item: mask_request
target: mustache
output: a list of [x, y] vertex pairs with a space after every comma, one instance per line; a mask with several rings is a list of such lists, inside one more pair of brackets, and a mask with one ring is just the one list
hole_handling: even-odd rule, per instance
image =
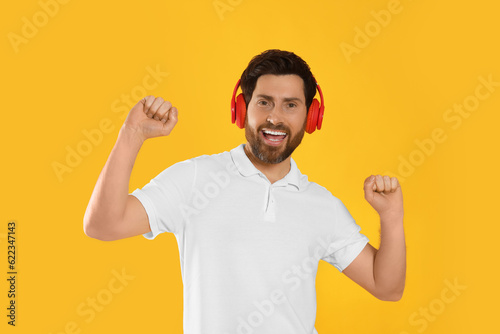
[[263, 130], [262, 129], [266, 128], [270, 130], [279, 130], [287, 132], [285, 133], [290, 133], [290, 129], [289, 128], [282, 125], [281, 126], [279, 125], [277, 126], [269, 122], [264, 123], [266, 124], [261, 125], [258, 129], [259, 132]]

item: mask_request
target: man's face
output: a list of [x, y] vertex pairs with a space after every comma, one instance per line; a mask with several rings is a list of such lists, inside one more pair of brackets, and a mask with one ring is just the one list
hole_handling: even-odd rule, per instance
[[304, 84], [302, 78], [297, 75], [275, 75], [267, 74], [259, 77], [251, 99], [248, 105], [245, 123], [245, 135], [254, 156], [266, 163], [275, 164], [286, 160], [300, 143], [304, 135], [307, 111], [304, 93]]

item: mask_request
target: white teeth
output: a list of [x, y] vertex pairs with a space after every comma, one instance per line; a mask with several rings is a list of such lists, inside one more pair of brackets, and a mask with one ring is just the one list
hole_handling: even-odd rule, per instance
[[264, 133], [274, 135], [286, 135], [286, 133], [278, 131], [266, 130], [264, 130]]

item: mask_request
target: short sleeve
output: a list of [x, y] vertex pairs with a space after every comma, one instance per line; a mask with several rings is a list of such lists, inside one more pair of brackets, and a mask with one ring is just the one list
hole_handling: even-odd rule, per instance
[[361, 228], [355, 221], [343, 203], [338, 199], [336, 199], [335, 209], [334, 234], [325, 255], [321, 259], [331, 264], [341, 272], [356, 258], [363, 249], [370, 239], [360, 232]]
[[137, 198], [142, 204], [148, 216], [151, 231], [142, 235], [146, 238], [152, 240], [159, 234], [165, 232], [177, 233], [181, 231], [185, 222], [185, 215], [181, 209], [186, 207], [191, 197], [195, 177], [196, 167], [196, 162], [190, 159], [185, 161], [179, 162], [167, 168], [160, 173], [141, 189], [136, 189], [130, 194]]

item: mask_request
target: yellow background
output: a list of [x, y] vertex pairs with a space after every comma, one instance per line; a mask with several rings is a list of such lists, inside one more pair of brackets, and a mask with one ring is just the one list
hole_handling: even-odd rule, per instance
[[[1, 333], [182, 333], [182, 283], [175, 235], [164, 233], [151, 242], [140, 236], [112, 242], [94, 240], [83, 234], [83, 215], [98, 176], [112, 148], [123, 120], [113, 104], [125, 105], [120, 97], [140, 88], [151, 67], [169, 74], [147, 93], [168, 99], [179, 109], [179, 122], [170, 136], [147, 141], [141, 149], [131, 177], [130, 190], [141, 187], [169, 165], [199, 155], [228, 151], [244, 141], [244, 132], [231, 123], [229, 103], [233, 87], [252, 56], [272, 47], [294, 51], [308, 62], [324, 92], [326, 109], [322, 130], [306, 136], [293, 156], [302, 172], [341, 199], [375, 247], [379, 246], [379, 218], [363, 197], [363, 179], [372, 174], [392, 173], [402, 177], [408, 269], [404, 297], [396, 303], [378, 300], [322, 260], [317, 277], [318, 308], [316, 326], [319, 333], [473, 333], [496, 328], [498, 290], [496, 244], [498, 233], [498, 163], [500, 87], [496, 87], [460, 124], [444, 119], [453, 104], [473, 103], [480, 77], [500, 82], [498, 34], [500, 30], [499, 6], [495, 1], [401, 1], [385, 26], [377, 23], [374, 14], [395, 5], [394, 1], [303, 1], [220, 0], [227, 8], [218, 14], [213, 1], [142, 1], [138, 4], [124, 2], [72, 1], [52, 8], [52, 16], [44, 21], [42, 2], [33, 1], [11, 2], [1, 15], [2, 96], [1, 146], [2, 193], [0, 218], [1, 264]], [[7, 326], [7, 221], [17, 221], [17, 327]], [[104, 119], [114, 128], [59, 180], [53, 168], [54, 163], [66, 164], [67, 146], [75, 150], [87, 140], [82, 131], [96, 129]], [[424, 156], [416, 141], [431, 140], [433, 129], [440, 129], [447, 137]], [[11, 41], [14, 35], [22, 38], [24, 25], [38, 19], [38, 31], [15, 47]], [[115, 270], [133, 277], [117, 293], [109, 292]], [[398, 170], [410, 157], [422, 159], [405, 178]], [[90, 298], [106, 300], [90, 321]], [[358, 52], [346, 57], [340, 46], [348, 44], [356, 47]], [[446, 281], [467, 287], [453, 295]], [[371, 38], [363, 44], [358, 35], [368, 27]], [[420, 315], [427, 310], [431, 317]]]

